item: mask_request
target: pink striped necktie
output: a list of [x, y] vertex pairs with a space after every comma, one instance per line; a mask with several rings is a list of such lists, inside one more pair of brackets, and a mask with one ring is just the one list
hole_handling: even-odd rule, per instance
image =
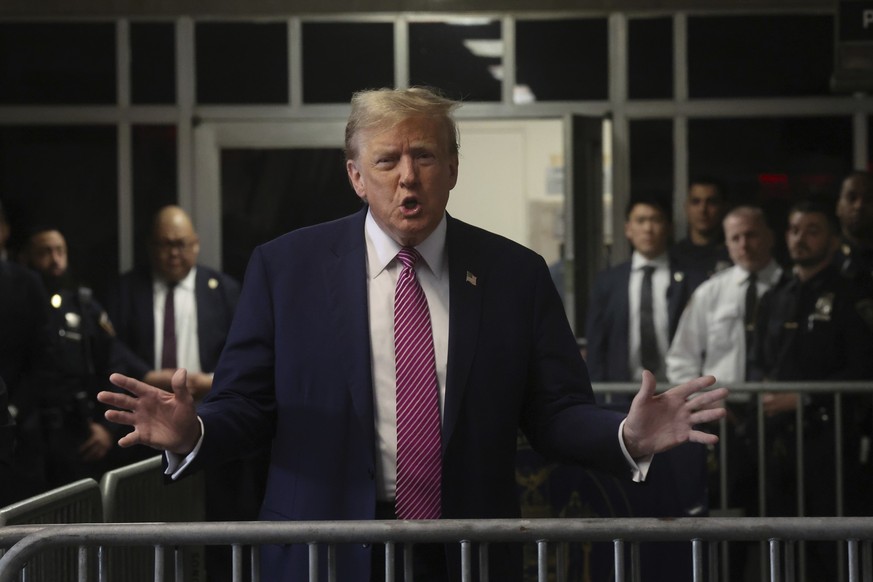
[[415, 264], [422, 256], [413, 248], [404, 246], [396, 256], [403, 266], [397, 281], [394, 308], [394, 328], [396, 371], [397, 467], [395, 508], [398, 519], [438, 519], [441, 515], [441, 476], [442, 468], [439, 397], [431, 323], [426, 297], [416, 277]]

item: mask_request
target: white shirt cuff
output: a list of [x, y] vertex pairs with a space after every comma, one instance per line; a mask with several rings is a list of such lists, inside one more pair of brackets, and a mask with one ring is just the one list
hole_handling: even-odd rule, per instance
[[654, 455], [648, 455], [637, 460], [633, 459], [627, 449], [623, 437], [623, 429], [626, 419], [619, 424], [618, 437], [621, 449], [627, 461], [632, 474], [632, 480], [635, 482], [643, 482], [646, 478]]
[[193, 450], [185, 456], [169, 451], [165, 451], [165, 457], [167, 461], [167, 465], [164, 474], [169, 475], [172, 480], [176, 480], [181, 477], [185, 469], [192, 463], [200, 449], [205, 435], [205, 429], [201, 418], [198, 415], [197, 419], [200, 424], [201, 430], [201, 436]]

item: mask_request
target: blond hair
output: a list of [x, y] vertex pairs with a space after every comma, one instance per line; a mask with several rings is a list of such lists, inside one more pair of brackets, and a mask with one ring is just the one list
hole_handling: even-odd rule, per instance
[[446, 143], [451, 154], [457, 155], [459, 148], [458, 130], [451, 113], [460, 106], [460, 102], [442, 96], [438, 90], [424, 87], [412, 87], [405, 89], [392, 89], [386, 88], [356, 92], [351, 99], [351, 112], [346, 126], [345, 137], [345, 153], [347, 159], [355, 160], [359, 152], [356, 138], [361, 131], [369, 129], [390, 127], [408, 118], [422, 116], [435, 118], [444, 126]]

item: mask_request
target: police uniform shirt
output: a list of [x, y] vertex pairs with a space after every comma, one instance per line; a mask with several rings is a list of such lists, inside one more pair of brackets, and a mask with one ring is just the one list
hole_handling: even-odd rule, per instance
[[[674, 384], [685, 382], [703, 375], [713, 375], [721, 382], [731, 382], [744, 381], [746, 376], [746, 336], [744, 326], [746, 292], [749, 282], [750, 272], [736, 265], [714, 275], [697, 288], [682, 315], [667, 356], [667, 375], [670, 382]], [[757, 294], [759, 298], [782, 278], [782, 269], [772, 259], [769, 264], [757, 273]]]

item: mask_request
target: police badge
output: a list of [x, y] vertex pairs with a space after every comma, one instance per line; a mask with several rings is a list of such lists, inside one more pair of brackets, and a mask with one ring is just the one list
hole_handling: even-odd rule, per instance
[[809, 315], [808, 320], [808, 328], [811, 332], [815, 321], [830, 321], [833, 309], [834, 295], [833, 291], [822, 294], [816, 301], [814, 312]]

